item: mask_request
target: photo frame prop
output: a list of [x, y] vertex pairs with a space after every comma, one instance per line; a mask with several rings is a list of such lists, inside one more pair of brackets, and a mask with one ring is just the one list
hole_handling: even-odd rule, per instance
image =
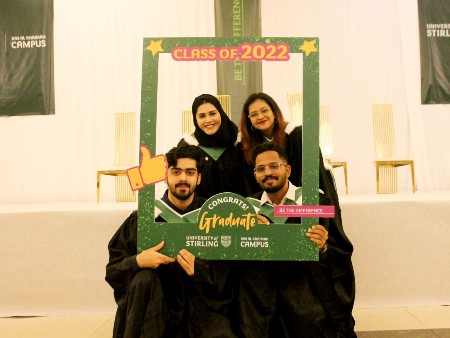
[[[303, 125], [302, 206], [318, 206], [319, 161], [319, 39], [299, 37], [235, 37], [224, 38], [204, 37], [174, 37], [168, 38], [158, 37], [156, 38], [144, 38], [143, 47], [141, 101], [141, 111], [140, 124], [141, 128], [140, 143], [152, 154], [156, 155], [157, 143], [156, 131], [157, 119], [162, 118], [166, 111], [158, 111], [158, 78], [164, 75], [159, 73], [159, 57], [165, 53], [170, 53], [175, 62], [205, 62], [212, 61], [235, 62], [289, 62], [291, 53], [303, 53], [303, 69], [293, 69], [303, 80], [303, 92], [304, 100]], [[311, 261], [318, 260], [318, 248], [305, 234], [311, 226], [318, 223], [318, 217], [306, 217], [298, 224], [277, 224], [268, 225], [257, 224], [255, 211], [247, 199], [241, 196], [227, 192], [213, 196], [204, 205], [198, 216], [197, 222], [171, 223], [154, 222], [155, 200], [162, 196], [155, 196], [155, 186], [151, 184], [140, 190], [138, 202], [138, 252], [152, 247], [164, 240], [165, 244], [161, 252], [174, 258], [180, 250], [185, 248], [197, 257], [204, 259], [227, 260], [298, 260]]]

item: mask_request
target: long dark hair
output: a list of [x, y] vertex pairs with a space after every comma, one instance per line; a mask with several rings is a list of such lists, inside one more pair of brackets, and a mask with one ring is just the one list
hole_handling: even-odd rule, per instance
[[273, 131], [274, 134], [272, 142], [284, 148], [285, 146], [285, 131], [286, 123], [279, 107], [273, 98], [266, 94], [261, 92], [252, 94], [248, 97], [243, 106], [240, 122], [241, 140], [244, 156], [244, 158], [247, 163], [251, 163], [251, 153], [253, 148], [257, 145], [263, 142], [263, 135], [261, 131], [251, 129], [252, 125], [249, 116], [248, 118], [249, 110], [249, 106], [258, 99], [265, 101], [271, 109], [278, 123], [275, 123]]

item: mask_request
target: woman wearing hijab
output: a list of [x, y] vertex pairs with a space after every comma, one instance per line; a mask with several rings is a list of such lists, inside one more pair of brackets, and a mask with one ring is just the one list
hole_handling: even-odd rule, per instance
[[[197, 187], [197, 194], [207, 199], [212, 196], [224, 192], [230, 192], [244, 195], [243, 180], [240, 170], [239, 152], [236, 146], [237, 142], [238, 128], [227, 116], [219, 101], [215, 96], [208, 94], [202, 94], [194, 99], [192, 106], [193, 121], [196, 129], [193, 134], [184, 136], [177, 145], [197, 145], [203, 154], [205, 162], [201, 183]], [[235, 337], [232, 319], [232, 303], [234, 279], [233, 268], [235, 263], [231, 261], [219, 261], [205, 260], [194, 258], [194, 275], [195, 291], [190, 298], [190, 308], [191, 314], [189, 322], [189, 334], [194, 337]]]
[[242, 174], [239, 170], [239, 162], [238, 151], [236, 147], [238, 131], [238, 127], [228, 118], [219, 101], [215, 96], [208, 94], [202, 94], [193, 100], [192, 109], [193, 119], [195, 130], [193, 134], [184, 136], [177, 145], [196, 145], [200, 147], [203, 153], [206, 164], [201, 183], [197, 189], [198, 196], [208, 198], [216, 194], [224, 192], [231, 192], [244, 195]]

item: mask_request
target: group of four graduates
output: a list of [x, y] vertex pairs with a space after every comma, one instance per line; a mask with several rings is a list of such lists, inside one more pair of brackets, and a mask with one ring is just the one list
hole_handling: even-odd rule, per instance
[[[175, 259], [157, 252], [164, 246], [163, 242], [140, 253], [137, 252], [137, 211], [133, 212], [116, 232], [108, 246], [110, 258], [106, 268], [106, 280], [113, 287], [115, 299], [118, 305], [114, 327], [114, 337], [355, 337], [352, 311], [355, 293], [355, 284], [351, 258], [353, 248], [342, 227], [339, 202], [332, 175], [325, 167], [322, 157], [319, 154], [320, 204], [335, 205], [335, 217], [331, 219], [320, 219], [323, 241], [320, 246], [320, 262], [293, 262], [215, 261], [199, 259], [183, 248]], [[243, 106], [239, 133], [238, 127], [227, 116], [216, 97], [205, 93], [194, 99], [192, 109], [195, 132], [191, 135], [187, 135], [166, 155], [168, 163], [167, 190], [162, 198], [155, 203], [157, 221], [192, 221], [205, 199], [222, 192], [232, 192], [247, 197], [261, 191], [263, 186], [255, 178], [253, 153], [257, 145], [268, 143], [276, 144], [289, 168], [288, 183], [301, 188], [302, 156], [302, 126], [286, 122], [276, 102], [266, 93], [251, 94]], [[322, 313], [324, 319], [313, 320], [316, 313]], [[283, 303], [280, 299], [289, 299], [293, 302]]]

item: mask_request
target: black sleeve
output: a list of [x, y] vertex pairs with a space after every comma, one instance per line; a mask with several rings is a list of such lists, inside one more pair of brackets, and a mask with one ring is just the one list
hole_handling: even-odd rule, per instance
[[106, 275], [105, 279], [113, 289], [115, 299], [118, 304], [123, 301], [126, 301], [126, 296], [129, 285], [136, 271], [136, 267], [132, 265], [134, 257], [137, 253], [137, 211], [134, 211], [123, 223], [111, 239], [108, 245], [109, 257], [109, 261], [106, 267]]
[[334, 205], [335, 209], [335, 218], [320, 219], [318, 222], [326, 227], [328, 231], [328, 247], [327, 251], [324, 255], [324, 260], [321, 256], [321, 263], [326, 273], [332, 281], [335, 290], [345, 310], [349, 312], [350, 318], [355, 298], [355, 277], [351, 258], [353, 251], [353, 246], [346, 235], [343, 227], [340, 206], [336, 196], [333, 199], [333, 193], [334, 187], [330, 187], [330, 182], [324, 179], [323, 186], [326, 190], [324, 200], [320, 202], [326, 205]]
[[261, 191], [261, 189], [256, 180], [254, 176], [253, 166], [245, 161], [242, 146], [240, 142], [237, 146], [238, 156], [239, 169], [242, 177], [244, 194], [243, 196], [248, 197], [246, 196], [251, 196]]
[[177, 147], [182, 146], [190, 145], [185, 141], [185, 139], [183, 138], [178, 142]]

